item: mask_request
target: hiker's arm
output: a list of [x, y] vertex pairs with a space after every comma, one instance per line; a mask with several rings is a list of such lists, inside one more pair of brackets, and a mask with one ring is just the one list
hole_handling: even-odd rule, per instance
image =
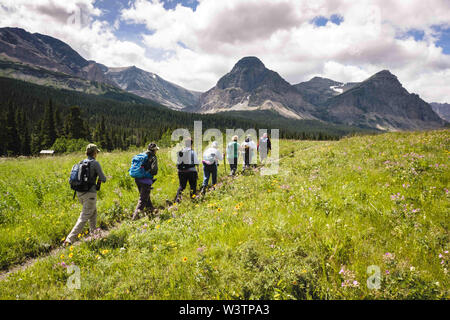
[[105, 183], [107, 179], [103, 171], [99, 162], [96, 161], [92, 164], [94, 164], [94, 167], [98, 176], [98, 181]]
[[158, 167], [157, 158], [156, 156], [152, 158], [152, 160], [150, 168], [150, 174], [153, 176], [157, 175], [158, 171]]

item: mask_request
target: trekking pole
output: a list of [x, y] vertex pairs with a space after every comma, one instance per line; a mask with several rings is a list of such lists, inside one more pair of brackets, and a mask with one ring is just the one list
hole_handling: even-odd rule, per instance
[[226, 165], [225, 155], [223, 153], [223, 160], [224, 164], [225, 176], [227, 174]]

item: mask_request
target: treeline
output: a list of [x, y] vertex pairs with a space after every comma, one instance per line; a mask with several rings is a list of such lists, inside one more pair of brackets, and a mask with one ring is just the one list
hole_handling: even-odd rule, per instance
[[289, 120], [276, 119], [272, 116], [257, 118], [250, 116], [220, 114], [214, 115], [203, 115], [170, 110], [154, 102], [129, 94], [118, 94], [92, 95], [70, 90], [58, 89], [7, 78], [0, 78], [0, 124], [3, 129], [0, 134], [0, 155], [29, 155], [36, 154], [43, 149], [53, 149], [58, 152], [79, 150], [87, 141], [96, 143], [106, 150], [126, 149], [132, 146], [142, 147], [150, 141], [158, 141], [167, 142], [171, 132], [178, 128], [192, 129], [195, 121], [202, 121], [204, 130], [212, 128], [223, 130], [228, 128], [255, 129], [263, 129], [280, 128], [280, 138], [296, 139], [335, 140], [353, 131], [328, 125]]

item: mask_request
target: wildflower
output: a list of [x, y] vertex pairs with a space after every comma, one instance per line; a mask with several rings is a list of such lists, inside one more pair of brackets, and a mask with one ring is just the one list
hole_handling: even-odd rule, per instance
[[106, 249], [102, 251], [102, 254], [105, 255], [110, 251]]
[[411, 266], [410, 269], [410, 271], [415, 271], [415, 267]]
[[222, 208], [218, 208], [217, 211], [218, 213], [219, 211], [219, 213], [223, 211], [223, 209]]
[[197, 252], [202, 253], [205, 249], [204, 245], [203, 247], [201, 247], [197, 248]]
[[77, 237], [80, 238], [81, 238], [82, 234], [80, 232], [80, 235], [79, 233]]
[[155, 229], [159, 229], [160, 227], [159, 223], [158, 225], [156, 225]]
[[64, 254], [61, 254], [60, 257], [60, 259], [64, 259], [65, 255], [64, 257]]
[[70, 253], [69, 256], [69, 258], [72, 258], [73, 257], [73, 253]]
[[389, 275], [391, 273], [389, 272], [391, 271], [387, 270], [385, 271], [386, 275]]
[[74, 247], [72, 245], [69, 250], [72, 251], [74, 250]]
[[97, 254], [95, 258], [98, 259], [100, 259], [100, 255]]
[[184, 257], [183, 260], [183, 262], [186, 262], [188, 258], [186, 257]]

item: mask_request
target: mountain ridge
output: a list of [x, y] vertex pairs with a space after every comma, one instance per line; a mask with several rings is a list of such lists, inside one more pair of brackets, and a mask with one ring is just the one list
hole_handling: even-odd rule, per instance
[[0, 57], [7, 57], [0, 59], [0, 75], [51, 86], [97, 94], [105, 94], [109, 89], [113, 95], [118, 89], [157, 102], [171, 109], [194, 113], [242, 112], [262, 110], [271, 110], [283, 118], [311, 120], [392, 131], [399, 130], [432, 129], [444, 126], [446, 122], [439, 117], [428, 103], [415, 94], [409, 93], [389, 70], [381, 70], [364, 81], [357, 83], [345, 83], [321, 77], [314, 77], [308, 81], [292, 85], [276, 72], [267, 68], [259, 58], [252, 56], [240, 58], [230, 71], [219, 79], [214, 87], [203, 93], [189, 90], [163, 79], [157, 74], [140, 69], [135, 66], [121, 67], [109, 67], [91, 60], [86, 60], [67, 44], [55, 38], [37, 33], [32, 34], [20, 28], [0, 28]]

